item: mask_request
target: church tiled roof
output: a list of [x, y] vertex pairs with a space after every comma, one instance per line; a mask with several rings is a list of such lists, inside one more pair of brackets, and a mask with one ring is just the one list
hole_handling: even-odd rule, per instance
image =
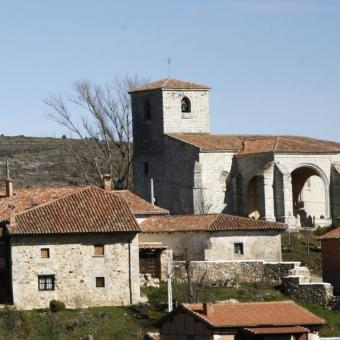
[[190, 215], [159, 216], [154, 216], [147, 219], [139, 226], [142, 232], [150, 233], [165, 232], [178, 232], [201, 231], [217, 231], [240, 230], [284, 230], [287, 228], [286, 224], [261, 220], [257, 220], [249, 218], [219, 213], [214, 214]]
[[140, 232], [137, 222], [125, 199], [114, 193], [106, 191], [95, 186], [88, 186], [76, 192], [55, 200], [15, 215], [15, 223], [8, 227], [9, 234], [14, 235], [54, 234], [77, 233]]
[[170, 137], [192, 145], [206, 151], [219, 151], [224, 150], [234, 152], [241, 155], [272, 152], [281, 153], [340, 153], [340, 143], [329, 141], [297, 136], [277, 136], [255, 135], [215, 135], [200, 133], [181, 133], [179, 134], [168, 134]]
[[143, 85], [142, 86], [130, 89], [129, 93], [151, 90], [160, 89], [173, 90], [171, 89], [178, 90], [208, 90], [210, 87], [206, 85], [191, 82], [183, 81], [172, 78], [166, 78], [161, 80], [160, 80]]

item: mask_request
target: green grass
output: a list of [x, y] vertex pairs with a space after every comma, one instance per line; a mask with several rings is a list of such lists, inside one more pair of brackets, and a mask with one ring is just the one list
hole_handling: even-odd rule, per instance
[[72, 339], [82, 339], [87, 335], [91, 334], [96, 339], [137, 339], [142, 338], [146, 331], [151, 325], [150, 321], [141, 320], [135, 317], [131, 309], [122, 307], [102, 307], [77, 310], [70, 310], [54, 313], [44, 310], [22, 311], [17, 311], [5, 310], [0, 312], [0, 339], [33, 339], [37, 340]]
[[[93, 335], [95, 339], [141, 339], [147, 330], [152, 330], [153, 321], [164, 315], [167, 301], [167, 286], [163, 282], [159, 288], [142, 288], [142, 292], [148, 296], [149, 304], [134, 306], [130, 308], [124, 307], [107, 307], [72, 310], [67, 310], [55, 313], [45, 310], [22, 311], [6, 310], [0, 311], [0, 339], [32, 339], [37, 340], [82, 339], [87, 335]], [[232, 298], [241, 301], [276, 301], [290, 299], [273, 286], [262, 283], [240, 283], [238, 289], [234, 287], [226, 288], [202, 288], [197, 293], [197, 301], [201, 302], [205, 301], [210, 302], [224, 300]], [[325, 319], [329, 323], [320, 329], [320, 336], [340, 336], [340, 312], [328, 310], [318, 305], [303, 305], [307, 309]], [[186, 289], [185, 284], [174, 284], [174, 298], [185, 303]]]
[[281, 237], [283, 250], [282, 254], [283, 258], [283, 261], [299, 261], [310, 269], [312, 274], [319, 275], [321, 276], [321, 257], [320, 246], [320, 242], [317, 238], [319, 237], [310, 232], [309, 235], [310, 249], [308, 253], [305, 241], [306, 235], [301, 233], [291, 233], [290, 238], [291, 242], [289, 247], [289, 233], [284, 233]]
[[337, 311], [329, 310], [319, 305], [308, 304], [302, 306], [306, 308], [309, 310], [313, 313], [326, 320], [327, 324], [323, 326], [320, 330], [320, 336], [326, 337], [339, 336], [340, 336], [340, 311]]
[[[196, 295], [194, 291], [194, 302], [211, 302], [232, 299], [236, 299], [240, 301], [277, 301], [290, 299], [273, 286], [261, 282], [259, 283], [241, 283], [238, 288], [236, 287], [225, 288], [215, 287], [203, 287], [196, 292]], [[142, 288], [142, 292], [147, 296], [151, 305], [167, 304], [167, 287], [165, 283], [161, 283], [160, 288], [144, 287]], [[187, 293], [185, 284], [173, 284], [173, 299], [179, 302], [187, 302]]]

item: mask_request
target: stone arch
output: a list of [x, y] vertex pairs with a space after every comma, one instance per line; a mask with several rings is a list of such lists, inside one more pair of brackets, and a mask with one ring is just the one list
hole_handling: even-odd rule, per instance
[[329, 181], [323, 170], [314, 164], [304, 163], [295, 167], [291, 173], [291, 174], [293, 209], [293, 213], [300, 221], [302, 227], [313, 227], [317, 225], [322, 224], [323, 220], [328, 219], [330, 215]]
[[189, 98], [185, 96], [183, 98], [182, 96], [181, 103], [181, 112], [184, 113], [190, 113], [191, 111], [191, 102]]
[[257, 219], [261, 217], [260, 208], [260, 200], [259, 183], [260, 179], [259, 176], [253, 176], [249, 181], [247, 186], [246, 201], [246, 216]]

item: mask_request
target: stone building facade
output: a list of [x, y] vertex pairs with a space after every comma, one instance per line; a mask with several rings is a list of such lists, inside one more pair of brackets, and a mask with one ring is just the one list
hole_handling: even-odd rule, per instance
[[[50, 301], [54, 299], [64, 302], [68, 308], [82, 308], [94, 306], [127, 305], [140, 302], [138, 247], [138, 236], [120, 234], [114, 235], [92, 234], [90, 235], [66, 235], [31, 237], [15, 237], [11, 239], [12, 261], [14, 265], [12, 271], [13, 303], [18, 309], [48, 308]], [[48, 290], [42, 290], [39, 286], [39, 278], [53, 277], [54, 283], [54, 289]], [[96, 255], [94, 247], [99, 244], [104, 245], [103, 255]], [[41, 249], [49, 249], [49, 258], [41, 258]], [[105, 283], [98, 286], [98, 277]]]
[[[189, 249], [192, 257], [196, 260], [216, 261], [221, 260], [253, 260], [282, 261], [281, 244], [281, 237], [279, 232], [271, 231], [262, 232], [250, 231], [245, 232], [239, 231], [199, 232], [180, 232], [169, 232], [147, 233], [140, 234], [140, 238], [141, 242], [161, 242], [173, 251], [173, 255], [175, 259], [184, 259], [184, 249]], [[241, 253], [235, 251], [235, 244], [242, 244], [243, 250]]]
[[134, 144], [134, 191], [143, 198], [149, 200], [151, 196], [151, 178], [153, 181], [154, 193], [157, 204], [176, 214], [191, 213], [221, 212], [289, 223], [291, 227], [312, 226], [327, 226], [338, 221], [340, 214], [340, 143], [338, 143], [304, 137], [290, 136], [214, 135], [210, 133], [209, 86], [172, 79], [165, 79], [131, 90]]
[[140, 224], [141, 233], [139, 239], [141, 244], [154, 244], [159, 243], [163, 245], [168, 249], [172, 251], [174, 259], [181, 260], [188, 258], [197, 261], [223, 261], [227, 260], [234, 261], [260, 260], [277, 262], [282, 260], [281, 243], [281, 238], [280, 234], [286, 229], [286, 225], [280, 223], [264, 221], [222, 214], [203, 214], [205, 215], [159, 216], [150, 217]]

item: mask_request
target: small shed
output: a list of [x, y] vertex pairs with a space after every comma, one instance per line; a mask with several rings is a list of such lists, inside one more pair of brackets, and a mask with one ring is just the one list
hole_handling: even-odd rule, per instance
[[333, 285], [335, 294], [340, 294], [340, 227], [338, 227], [325, 234], [321, 238], [321, 243], [322, 265], [322, 272], [323, 280], [332, 284]]

